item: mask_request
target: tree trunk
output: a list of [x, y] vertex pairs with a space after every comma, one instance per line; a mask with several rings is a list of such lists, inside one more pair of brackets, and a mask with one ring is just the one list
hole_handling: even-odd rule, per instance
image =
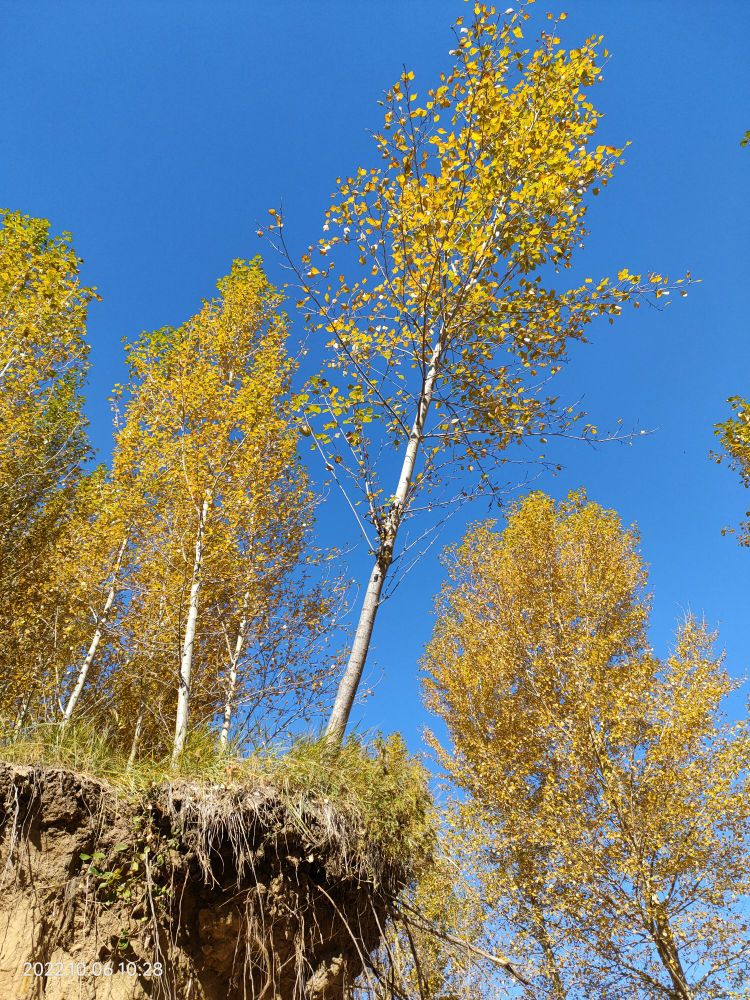
[[24, 699], [13, 728], [14, 735], [18, 735], [24, 726], [31, 702], [37, 685], [33, 682], [25, 698]]
[[534, 921], [536, 935], [544, 954], [552, 987], [554, 1000], [567, 1000], [567, 991], [564, 987], [557, 960], [547, 927], [546, 921], [539, 906], [535, 902], [534, 907], [536, 912]]
[[107, 622], [107, 618], [115, 599], [117, 581], [128, 538], [124, 538], [119, 549], [112, 576], [112, 580], [102, 613], [99, 617], [97, 627], [83, 662], [80, 667], [77, 680], [64, 710], [61, 728], [65, 728], [73, 713], [84, 688], [88, 673], [97, 651]]
[[332, 744], [339, 744], [343, 738], [365, 665], [375, 620], [380, 605], [384, 580], [392, 561], [395, 543], [407, 504], [420, 446], [423, 439], [425, 424], [433, 395], [443, 348], [442, 339], [438, 339], [432, 351], [429, 368], [425, 377], [415, 419], [408, 439], [396, 492], [384, 528], [361, 608], [356, 632], [347, 666], [341, 680], [326, 731], [326, 740]]
[[140, 740], [144, 716], [144, 704], [142, 699], [139, 704], [139, 711], [137, 716], [135, 729], [128, 760], [126, 767], [127, 772], [132, 771], [136, 759], [138, 747]]
[[653, 893], [650, 900], [650, 931], [661, 961], [672, 982], [672, 994], [673, 1000], [693, 1000], [693, 996], [688, 984], [686, 976], [680, 960], [679, 953], [663, 903]]
[[245, 594], [243, 600], [243, 614], [239, 626], [234, 649], [230, 657], [230, 666], [228, 676], [227, 689], [222, 726], [219, 738], [219, 745], [222, 749], [226, 749], [228, 742], [228, 735], [232, 718], [237, 682], [237, 667], [245, 639], [245, 634], [247, 626], [246, 611], [249, 596]]
[[339, 685], [333, 709], [326, 730], [326, 738], [329, 743], [340, 743], [343, 738], [351, 710], [361, 678], [381, 597], [382, 589], [388, 566], [378, 554], [369, 578], [348, 663]]
[[187, 621], [186, 621], [181, 659], [172, 765], [176, 767], [185, 744], [187, 733], [193, 651], [197, 622], [203, 558], [205, 526], [209, 508], [209, 497], [203, 501], [199, 518], [195, 547]]

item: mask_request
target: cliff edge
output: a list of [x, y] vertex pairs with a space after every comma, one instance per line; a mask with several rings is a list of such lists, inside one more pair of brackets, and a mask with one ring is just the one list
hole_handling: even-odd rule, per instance
[[0, 997], [54, 1000], [245, 1000], [340, 1000], [367, 964], [367, 957], [379, 944], [390, 901], [408, 876], [403, 867], [382, 855], [353, 817], [325, 798], [295, 797], [264, 784], [208, 785], [181, 779], [163, 783], [139, 795], [125, 793], [105, 781], [56, 766], [0, 763]]

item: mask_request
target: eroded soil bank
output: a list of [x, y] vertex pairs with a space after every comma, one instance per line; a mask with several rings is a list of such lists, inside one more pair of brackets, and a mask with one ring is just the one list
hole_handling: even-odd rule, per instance
[[385, 918], [387, 885], [399, 876], [387, 870], [372, 878], [372, 858], [365, 866], [353, 851], [348, 822], [331, 803], [294, 801], [269, 787], [202, 786], [179, 780], [138, 796], [118, 792], [104, 782], [59, 768], [0, 764], [0, 997], [69, 1000], [236, 1000], [339, 1000], [362, 970], [365, 957], [376, 947]]

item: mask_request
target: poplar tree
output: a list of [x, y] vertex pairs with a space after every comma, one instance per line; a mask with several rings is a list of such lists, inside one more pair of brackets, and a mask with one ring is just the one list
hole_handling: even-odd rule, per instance
[[[472, 18], [457, 20], [452, 69], [419, 99], [410, 70], [385, 93], [383, 129], [374, 137], [380, 166], [362, 167], [338, 184], [319, 242], [307, 250], [297, 273], [309, 326], [328, 344], [325, 364], [305, 392], [307, 432], [355, 513], [373, 558], [353, 644], [328, 725], [329, 739], [342, 738], [364, 668], [375, 620], [394, 559], [405, 565], [420, 548], [414, 538], [404, 547], [402, 528], [409, 517], [429, 509], [445, 516], [467, 497], [500, 491], [506, 484], [500, 469], [507, 462], [546, 461], [542, 448], [549, 434], [570, 432], [576, 414], [550, 394], [550, 382], [564, 364], [569, 343], [585, 340], [590, 322], [603, 315], [612, 322], [629, 299], [669, 293], [662, 275], [640, 276], [623, 267], [614, 278], [588, 279], [570, 287], [564, 277], [586, 237], [585, 218], [589, 201], [609, 180], [623, 150], [595, 140], [600, 117], [589, 97], [606, 56], [598, 36], [565, 51], [553, 23], [534, 49], [525, 46], [523, 29], [528, 3], [504, 20], [494, 7], [476, 2]], [[272, 232], [285, 250], [282, 217], [273, 210]], [[588, 425], [581, 436], [593, 438], [597, 429]]]
[[88, 347], [85, 340], [86, 312], [94, 293], [80, 284], [79, 261], [68, 234], [53, 236], [47, 221], [4, 210], [0, 215], [0, 632], [0, 703], [3, 713], [22, 724], [33, 700], [41, 698], [54, 715], [53, 691], [59, 692], [58, 681], [69, 652], [71, 621], [65, 610], [64, 587], [60, 585], [56, 550], [79, 503], [76, 495], [85, 477], [84, 466], [90, 455], [81, 392], [87, 368]]
[[[288, 389], [292, 363], [285, 349], [287, 326], [279, 298], [256, 261], [235, 263], [230, 274], [219, 282], [220, 295], [182, 326], [144, 334], [128, 348], [130, 384], [119, 392], [123, 414], [116, 440], [112, 479], [119, 494], [126, 498], [132, 526], [126, 558], [129, 591], [125, 651], [134, 666], [116, 679], [121, 693], [127, 688], [137, 701], [130, 720], [141, 719], [144, 701], [173, 723], [173, 759], [176, 764], [184, 748], [191, 715], [206, 725], [221, 714], [222, 742], [226, 742], [236, 708], [242, 701], [248, 661], [243, 657], [284, 581], [304, 562], [313, 499], [296, 455], [297, 439], [289, 409]], [[174, 706], [167, 709], [167, 690]]]
[[439, 600], [437, 624], [425, 657], [427, 703], [447, 725], [451, 748], [437, 748], [444, 769], [462, 792], [460, 839], [472, 846], [481, 893], [498, 934], [519, 954], [537, 997], [562, 998], [631, 996], [690, 1000], [747, 996], [750, 979], [749, 897], [750, 813], [747, 799], [750, 735], [746, 720], [730, 726], [721, 714], [725, 698], [739, 686], [725, 673], [706, 627], [690, 617], [679, 628], [672, 654], [661, 661], [648, 646], [646, 576], [635, 531], [623, 528], [616, 514], [575, 495], [559, 505], [537, 492], [516, 507], [501, 533], [490, 523], [476, 526], [450, 555], [450, 577]]

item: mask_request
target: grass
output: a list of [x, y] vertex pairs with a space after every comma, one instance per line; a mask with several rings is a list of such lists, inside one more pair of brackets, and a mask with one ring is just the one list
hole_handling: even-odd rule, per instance
[[128, 758], [111, 738], [107, 730], [85, 721], [70, 722], [64, 729], [58, 723], [42, 723], [27, 727], [19, 734], [6, 736], [0, 743], [0, 758], [10, 763], [61, 767], [104, 780], [119, 789], [130, 791], [141, 791], [178, 775], [208, 782], [225, 781], [227, 769], [233, 761], [232, 755], [217, 748], [215, 736], [200, 731], [192, 734], [177, 770], [171, 769], [171, 757], [144, 756], [136, 760], [132, 767], [128, 767]]
[[72, 723], [61, 731], [59, 725], [40, 725], [1, 742], [0, 758], [10, 763], [59, 767], [106, 781], [116, 789], [145, 799], [176, 781], [186, 781], [207, 788], [271, 788], [288, 806], [291, 814], [300, 818], [323, 808], [334, 809], [348, 831], [349, 844], [368, 854], [375, 849], [384, 862], [414, 871], [430, 861], [434, 840], [431, 804], [425, 769], [408, 754], [400, 736], [373, 740], [369, 746], [351, 736], [342, 746], [332, 747], [321, 738], [299, 738], [287, 750], [257, 752], [245, 757], [217, 748], [215, 734], [206, 729], [192, 733], [176, 771], [168, 758], [141, 758], [128, 768], [126, 757], [114, 749], [106, 734], [85, 723]]

